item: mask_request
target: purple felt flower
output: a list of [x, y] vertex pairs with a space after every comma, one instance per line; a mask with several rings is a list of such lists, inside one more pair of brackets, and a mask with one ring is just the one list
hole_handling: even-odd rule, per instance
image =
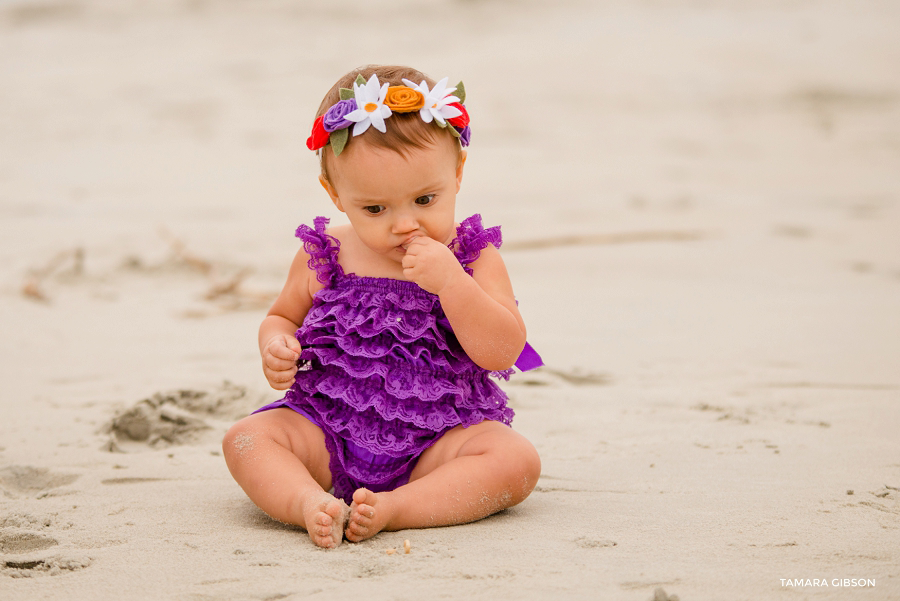
[[355, 122], [345, 119], [345, 116], [357, 109], [357, 104], [355, 99], [351, 98], [342, 100], [335, 104], [325, 113], [323, 124], [325, 130], [331, 132], [351, 126]]
[[461, 146], [465, 147], [469, 145], [471, 136], [470, 126], [466, 126], [466, 127], [459, 131], [460, 135], [460, 142]]

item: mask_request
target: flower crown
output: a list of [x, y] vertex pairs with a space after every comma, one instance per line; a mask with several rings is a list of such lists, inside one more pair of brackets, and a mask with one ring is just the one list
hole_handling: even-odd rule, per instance
[[463, 104], [465, 100], [465, 91], [462, 81], [454, 88], [447, 88], [448, 78], [441, 79], [431, 90], [424, 80], [418, 85], [404, 77], [402, 86], [390, 86], [387, 82], [381, 84], [374, 73], [367, 82], [362, 76], [358, 75], [352, 89], [340, 88], [340, 100], [315, 120], [307, 145], [310, 150], [317, 151], [329, 143], [336, 157], [341, 154], [349, 138], [349, 127], [353, 125], [352, 136], [358, 136], [372, 126], [382, 133], [386, 132], [385, 120], [395, 113], [417, 112], [425, 123], [436, 122], [441, 128], [447, 128], [460, 142], [461, 146], [468, 146], [470, 138], [469, 116]]

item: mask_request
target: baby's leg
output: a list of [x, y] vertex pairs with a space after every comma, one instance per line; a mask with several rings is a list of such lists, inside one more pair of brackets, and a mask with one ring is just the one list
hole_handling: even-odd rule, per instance
[[270, 516], [282, 522], [298, 525], [306, 529], [316, 545], [329, 548], [340, 544], [348, 510], [346, 504], [326, 492], [331, 486], [331, 476], [328, 466], [329, 458], [321, 429], [304, 417], [289, 409], [279, 408], [251, 415], [236, 423], [228, 432], [223, 441], [223, 452], [231, 474], [254, 503]]
[[420, 457], [408, 484], [389, 492], [375, 493], [362, 488], [355, 492], [346, 537], [352, 541], [364, 540], [383, 530], [396, 530], [460, 524], [477, 520], [517, 504], [526, 498], [536, 485], [540, 472], [540, 460], [536, 451], [529, 441], [509, 427], [497, 422], [486, 421], [468, 428], [458, 427], [449, 431]]

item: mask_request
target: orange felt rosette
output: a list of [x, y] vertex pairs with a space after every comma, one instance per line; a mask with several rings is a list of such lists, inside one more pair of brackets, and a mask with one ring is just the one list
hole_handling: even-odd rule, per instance
[[415, 89], [405, 86], [391, 86], [388, 89], [384, 102], [392, 111], [401, 113], [418, 111], [424, 107], [424, 97], [422, 93]]

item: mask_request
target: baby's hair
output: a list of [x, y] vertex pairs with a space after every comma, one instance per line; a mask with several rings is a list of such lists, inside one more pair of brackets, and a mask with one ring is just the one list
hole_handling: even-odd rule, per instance
[[[384, 134], [373, 127], [353, 139], [353, 144], [363, 142], [378, 148], [383, 148], [407, 157], [409, 149], [424, 149], [438, 144], [441, 139], [445, 139], [459, 150], [460, 145], [448, 129], [439, 127], [434, 123], [425, 123], [417, 112], [397, 113], [391, 115], [389, 124]], [[424, 80], [431, 89], [435, 85], [435, 81], [424, 73], [410, 67], [400, 66], [366, 65], [355, 69], [344, 75], [336, 82], [325, 96], [316, 113], [316, 118], [326, 113], [330, 107], [340, 101], [340, 88], [351, 89], [359, 76], [367, 80], [375, 73], [380, 83], [387, 83], [392, 86], [404, 86], [403, 78], [418, 83]], [[335, 159], [334, 154], [326, 147], [319, 151], [322, 176], [327, 180], [332, 181], [329, 177], [329, 164], [333, 166]]]

